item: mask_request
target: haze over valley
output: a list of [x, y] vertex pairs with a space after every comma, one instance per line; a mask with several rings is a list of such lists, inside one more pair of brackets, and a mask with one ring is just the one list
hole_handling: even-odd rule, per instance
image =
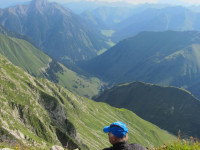
[[151, 149], [158, 148], [167, 143], [173, 143], [177, 141], [177, 134], [181, 132], [181, 137], [178, 137], [178, 141], [182, 139], [188, 140], [191, 136], [200, 140], [200, 34], [200, 5], [195, 1], [190, 1], [183, 0], [168, 2], [160, 0], [145, 1], [93, 1], [19, 0], [7, 1], [1, 0], [0, 5], [0, 148], [11, 148], [15, 149], [16, 145], [21, 149], [52, 149], [57, 146], [61, 149], [72, 150], [77, 148], [83, 150], [96, 150], [111, 146], [106, 135], [103, 131], [103, 127], [115, 121], [123, 121], [129, 127], [129, 143], [138, 143]]

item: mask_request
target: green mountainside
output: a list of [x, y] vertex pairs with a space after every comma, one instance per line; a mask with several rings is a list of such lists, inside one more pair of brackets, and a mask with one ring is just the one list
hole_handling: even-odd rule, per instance
[[159, 86], [153, 84], [149, 84], [141, 82], [131, 82], [133, 83], [120, 84], [104, 92], [98, 97], [97, 96], [96, 101], [100, 101], [105, 102], [115, 107], [121, 108], [125, 108], [131, 110], [139, 116], [157, 125], [161, 128], [166, 130], [176, 135], [180, 129], [182, 137], [188, 137], [192, 136], [195, 137], [200, 138], [200, 129], [199, 131], [200, 123], [200, 101], [187, 91], [173, 87], [169, 87]]
[[81, 18], [77, 15], [73, 14], [70, 10], [63, 7], [55, 3], [50, 3], [46, 0], [33, 0], [30, 4], [26, 5], [20, 5], [13, 7], [3, 9], [0, 13], [0, 23], [7, 29], [14, 32], [18, 33], [23, 34], [32, 38], [35, 43], [46, 53], [55, 59], [60, 61], [64, 63], [73, 63], [80, 60], [86, 60], [90, 58], [95, 57], [99, 51], [105, 48], [109, 48], [109, 45], [105, 43], [103, 36], [99, 34], [92, 28]]
[[13, 64], [17, 65], [24, 68], [27, 72], [35, 76], [38, 76], [45, 73], [46, 68], [48, 68], [48, 66], [47, 66], [52, 60], [49, 56], [41, 52], [29, 43], [26, 41], [19, 39], [0, 34], [0, 53], [5, 56], [10, 60], [11, 60]]
[[199, 73], [200, 75], [200, 32], [190, 31], [181, 32], [171, 31], [167, 31], [163, 32], [143, 32], [131, 38], [126, 39], [120, 42], [101, 55], [87, 62], [83, 67], [85, 69], [101, 78], [105, 79], [105, 80], [118, 83], [123, 82], [142, 81], [150, 83], [155, 83], [161, 85], [167, 85], [179, 87], [183, 88], [188, 89], [193, 86], [200, 82]]
[[14, 64], [21, 67], [22, 68], [27, 72], [32, 75], [38, 77], [44, 77], [52, 81], [61, 85], [71, 91], [77, 94], [84, 96], [91, 97], [94, 95], [98, 94], [98, 93], [103, 85], [105, 84], [98, 79], [93, 77], [86, 77], [82, 75], [77, 74], [77, 73], [72, 71], [54, 60], [47, 55], [42, 52], [26, 41], [21, 39], [18, 39], [13, 37], [7, 36], [5, 31], [5, 33], [4, 34], [0, 34], [0, 54], [4, 55], [6, 57]]
[[176, 138], [165, 131], [160, 129], [156, 126], [140, 118], [130, 111], [123, 109], [117, 109], [106, 104], [93, 101], [73, 94], [64, 88], [54, 84], [45, 79], [37, 79], [31, 76], [18, 67], [14, 66], [4, 57], [0, 55], [0, 134], [1, 141], [6, 139], [8, 143], [13, 141], [17, 142], [21, 141], [26, 145], [31, 145], [39, 149], [43, 149], [52, 145], [59, 145], [66, 146], [70, 149], [76, 148], [87, 149], [87, 147], [92, 150], [100, 149], [109, 146], [107, 134], [102, 131], [103, 127], [115, 121], [120, 120], [126, 123], [129, 129], [129, 142], [134, 142], [142, 144], [149, 147], [157, 146], [175, 139]]

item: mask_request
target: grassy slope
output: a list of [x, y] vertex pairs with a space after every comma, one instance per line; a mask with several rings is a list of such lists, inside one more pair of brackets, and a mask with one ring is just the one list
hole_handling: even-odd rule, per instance
[[200, 145], [199, 141], [198, 141], [195, 139], [191, 137], [191, 139], [189, 140], [182, 139], [184, 140], [177, 139], [175, 142], [166, 144], [161, 146], [157, 148], [153, 148], [150, 150], [198, 150], [200, 149]]
[[93, 77], [86, 77], [82, 75], [77, 74], [77, 73], [72, 71], [65, 67], [61, 64], [60, 64], [62, 67], [64, 71], [65, 72], [60, 73], [58, 72], [57, 76], [58, 74], [59, 81], [58, 83], [72, 92], [79, 95], [88, 97], [90, 98], [98, 93], [103, 85], [105, 85], [105, 83], [104, 83], [97, 78]]
[[33, 75], [37, 76], [41, 76], [42, 73], [43, 75], [42, 68], [47, 68], [48, 63], [51, 61], [51, 58], [43, 53], [41, 52], [29, 43], [23, 40], [22, 40], [15, 38], [10, 37], [0, 34], [0, 53], [5, 56], [14, 64], [23, 68], [28, 72]]
[[[76, 128], [77, 134], [76, 138], [88, 146], [92, 150], [101, 149], [104, 147], [109, 146], [107, 135], [102, 132], [103, 127], [110, 124], [111, 122], [119, 120], [123, 121], [128, 124], [129, 132], [129, 142], [134, 142], [142, 144], [149, 147], [153, 146], [157, 146], [174, 139], [174, 136], [171, 135], [152, 124], [140, 118], [130, 111], [123, 109], [114, 108], [104, 103], [98, 103], [86, 98], [80, 97], [73, 94], [64, 88], [54, 84], [45, 79], [36, 79], [27, 74], [21, 69], [15, 67], [2, 56], [0, 56], [0, 63], [1, 67], [0, 72], [0, 99], [1, 99], [0, 103], [1, 107], [0, 120], [1, 127], [11, 131], [20, 131], [23, 135], [27, 135], [29, 140], [22, 140], [32, 144], [35, 142], [41, 149], [42, 141], [48, 145], [46, 146], [53, 144], [60, 144], [55, 133], [55, 128], [58, 128], [65, 133], [73, 133], [76, 131], [67, 129], [66, 126]], [[67, 124], [63, 122], [65, 115], [68, 121]], [[31, 118], [36, 121], [31, 122]], [[69, 120], [72, 124], [70, 125]]]
[[[72, 121], [76, 127], [78, 132], [80, 133], [80, 137], [83, 141], [83, 143], [87, 143], [89, 144], [91, 149], [98, 149], [102, 148], [107, 145], [109, 145], [109, 143], [107, 139], [107, 134], [103, 133], [102, 131], [103, 127], [112, 123], [112, 122], [120, 120], [124, 122], [128, 125], [129, 131], [129, 142], [133, 143], [139, 143], [149, 147], [154, 146], [152, 145], [158, 146], [160, 142], [164, 143], [169, 140], [173, 140], [173, 137], [169, 137], [169, 135], [165, 134], [168, 132], [163, 131], [151, 124], [147, 122], [140, 118], [130, 111], [123, 109], [118, 109], [111, 107], [106, 104], [102, 103], [96, 103], [92, 101], [88, 100], [78, 103], [80, 110], [74, 114], [70, 114], [70, 121], [72, 118]], [[74, 112], [74, 109], [70, 111]], [[79, 119], [82, 118], [81, 120]]]
[[[20, 39], [14, 38], [0, 34], [0, 54], [4, 55], [6, 57], [14, 64], [21, 67], [26, 71], [32, 75], [39, 77], [45, 77], [46, 70], [49, 66], [49, 63], [53, 61], [52, 60], [49, 56], [40, 51], [26, 41]], [[91, 97], [94, 95], [98, 94], [99, 91], [101, 87], [104, 83], [102, 83], [99, 79], [95, 78], [87, 78], [83, 76], [80, 76], [76, 73], [68, 69], [64, 66], [60, 64], [60, 67], [61, 65], [63, 71], [57, 71], [55, 76], [59, 77], [58, 78], [58, 83], [75, 93], [83, 96]], [[55, 72], [54, 68], [49, 68], [54, 72]]]

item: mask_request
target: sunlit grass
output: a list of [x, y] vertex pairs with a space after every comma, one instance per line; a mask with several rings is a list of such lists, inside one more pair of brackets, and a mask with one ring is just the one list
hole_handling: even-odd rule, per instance
[[176, 141], [172, 143], [162, 145], [161, 147], [155, 148], [150, 149], [153, 150], [200, 150], [200, 143], [198, 139], [191, 137], [189, 138], [191, 139], [181, 139], [180, 137], [180, 133], [179, 131], [178, 137]]
[[162, 146], [158, 148], [153, 148], [150, 150], [200, 150], [200, 143], [198, 141], [184, 140], [180, 140], [178, 138], [176, 142], [175, 140], [175, 142], [171, 144], [167, 144]]
[[112, 37], [112, 35], [116, 32], [113, 30], [101, 30], [101, 32], [104, 36], [108, 37]]

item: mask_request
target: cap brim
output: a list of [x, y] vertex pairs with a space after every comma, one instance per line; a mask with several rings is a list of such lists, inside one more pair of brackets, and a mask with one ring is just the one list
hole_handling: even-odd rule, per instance
[[103, 131], [106, 133], [110, 132], [110, 126], [105, 126], [107, 127], [104, 127]]

